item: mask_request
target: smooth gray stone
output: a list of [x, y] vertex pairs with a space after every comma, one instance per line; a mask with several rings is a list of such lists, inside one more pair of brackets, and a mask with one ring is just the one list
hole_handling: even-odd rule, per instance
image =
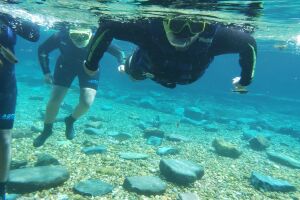
[[205, 112], [200, 109], [196, 107], [187, 107], [189, 108], [185, 108], [184, 112], [184, 116], [191, 119], [198, 121], [200, 121], [204, 119], [205, 117]]
[[183, 118], [184, 114], [184, 110], [186, 110], [182, 107], [178, 107], [174, 109], [174, 113], [179, 116], [182, 116]]
[[215, 124], [205, 124], [207, 125], [203, 126], [204, 131], [211, 132], [217, 132], [218, 130], [218, 126]]
[[147, 156], [149, 155], [140, 153], [128, 152], [123, 152], [119, 153], [119, 156], [124, 159], [131, 160], [142, 159], [146, 159], [149, 157]]
[[261, 136], [257, 136], [255, 137], [250, 139], [249, 142], [250, 147], [254, 150], [260, 151], [264, 150], [270, 146], [269, 142], [270, 141], [265, 138], [266, 137]]
[[199, 121], [191, 119], [190, 119], [186, 117], [183, 117], [180, 121], [180, 123], [184, 123], [189, 124], [196, 126], [202, 126], [208, 121], [204, 120]]
[[178, 196], [178, 200], [200, 200], [197, 194], [193, 193], [180, 193]]
[[41, 167], [25, 168], [13, 170], [10, 171], [9, 179], [7, 184], [8, 188], [8, 192], [12, 193], [16, 193], [20, 194], [34, 192], [40, 190], [52, 188], [62, 184], [69, 179], [69, 172], [64, 167], [60, 166], [43, 166]]
[[186, 160], [165, 159], [162, 159], [159, 165], [161, 173], [170, 181], [180, 185], [184, 185], [195, 182], [197, 179], [201, 179], [204, 175], [204, 171], [203, 167], [193, 162]]
[[156, 153], [157, 153], [157, 154], [162, 156], [163, 155], [172, 155], [180, 153], [178, 152], [180, 151], [176, 148], [170, 147], [162, 147], [158, 149]]
[[167, 135], [166, 138], [167, 140], [172, 141], [178, 142], [183, 141], [189, 141], [190, 139], [182, 135], [176, 134], [169, 134], [171, 135]]
[[151, 136], [147, 139], [146, 144], [156, 146], [160, 146], [162, 143], [162, 138], [153, 136]]
[[85, 134], [92, 135], [97, 135], [95, 136], [103, 135], [103, 130], [95, 128], [86, 128], [84, 131]]
[[28, 162], [25, 160], [13, 160], [11, 161], [10, 170], [17, 169], [21, 168], [26, 167], [26, 166]]
[[89, 180], [78, 182], [73, 188], [73, 189], [75, 192], [85, 196], [102, 196], [113, 191], [113, 186], [100, 180], [94, 179], [89, 179]]
[[35, 167], [40, 166], [56, 165], [60, 165], [59, 161], [55, 158], [52, 156], [48, 154], [40, 153], [42, 154], [38, 154], [37, 156], [37, 160], [35, 164], [34, 165]]
[[35, 132], [33, 133], [38, 133], [43, 131], [43, 129], [35, 126], [31, 126], [31, 131]]
[[101, 110], [105, 111], [109, 111], [113, 109], [114, 108], [110, 105], [102, 105], [101, 108]]
[[289, 167], [300, 169], [300, 161], [296, 160], [295, 159], [285, 155], [273, 152], [267, 152], [268, 158], [273, 161]]
[[16, 200], [22, 195], [16, 194], [10, 194], [6, 195], [6, 200]]
[[145, 108], [152, 109], [156, 109], [157, 107], [155, 99], [151, 97], [145, 97], [141, 99], [140, 100], [138, 103], [139, 106]]
[[152, 136], [163, 138], [165, 134], [165, 132], [156, 128], [148, 128], [143, 131], [144, 135], [143, 136], [144, 138], [148, 138]]
[[101, 154], [107, 152], [107, 151], [106, 147], [102, 146], [92, 146], [90, 147], [84, 147], [82, 150], [82, 152], [88, 155], [95, 154]]
[[233, 158], [238, 158], [242, 153], [237, 147], [237, 146], [231, 143], [226, 141], [222, 138], [215, 138], [212, 143], [212, 145], [215, 149], [216, 153], [222, 156]]
[[157, 195], [162, 194], [165, 192], [166, 188], [166, 183], [164, 183], [161, 179], [157, 177], [147, 176], [135, 176], [131, 177], [126, 177], [125, 182], [124, 180], [123, 186], [126, 190], [138, 193], [138, 194], [149, 195]]
[[261, 188], [267, 191], [288, 192], [297, 190], [296, 189], [296, 188], [288, 182], [284, 180], [276, 179], [275, 179], [270, 176], [266, 176], [257, 172], [252, 172], [250, 179], [251, 184], [256, 188], [258, 189]]
[[133, 137], [132, 136], [132, 135], [128, 133], [113, 132], [109, 132], [111, 133], [108, 133], [108, 135], [116, 139], [117, 140], [122, 141], [127, 140]]
[[268, 138], [266, 139], [270, 139], [272, 138], [272, 134], [258, 131], [256, 130], [247, 129], [243, 129], [243, 135], [242, 139], [249, 141], [249, 140], [258, 136], [262, 136]]
[[73, 106], [67, 103], [63, 102], [60, 107], [61, 109], [67, 111], [68, 112], [72, 112], [73, 110]]
[[18, 139], [23, 138], [32, 138], [33, 136], [33, 132], [28, 130], [14, 130], [12, 134], [12, 138]]

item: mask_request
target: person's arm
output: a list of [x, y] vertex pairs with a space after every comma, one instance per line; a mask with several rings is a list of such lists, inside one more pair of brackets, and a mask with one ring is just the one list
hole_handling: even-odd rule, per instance
[[128, 41], [134, 43], [138, 45], [143, 41], [144, 41], [147, 36], [147, 32], [145, 30], [145, 22], [136, 20], [138, 21], [126, 22], [114, 21], [110, 21], [100, 22], [100, 25], [95, 35], [92, 40], [91, 44], [92, 44], [90, 48], [86, 59], [84, 65], [85, 72], [91, 75], [95, 73], [99, 68], [98, 64], [101, 59], [108, 48], [113, 38]]
[[58, 48], [59, 46], [60, 41], [60, 37], [59, 33], [56, 33], [51, 36], [44, 42], [38, 47], [38, 55], [39, 61], [42, 71], [44, 75], [48, 74], [52, 74], [51, 73], [49, 65], [49, 53], [54, 50]]
[[36, 42], [39, 40], [40, 34], [38, 25], [35, 24], [30, 21], [28, 21], [18, 18], [14, 18], [11, 16], [7, 15], [3, 15], [0, 17], [4, 17], [3, 21], [5, 21], [18, 35], [27, 40], [32, 42]]
[[111, 44], [108, 48], [107, 51], [109, 53], [113, 56], [118, 60], [119, 65], [124, 65], [126, 61], [126, 56], [124, 51], [123, 51], [116, 45]]
[[239, 58], [240, 56], [239, 62], [242, 69], [241, 74], [241, 78], [237, 81], [241, 86], [245, 86], [249, 85], [254, 77], [256, 61], [257, 51], [256, 41], [250, 34], [240, 31], [223, 27], [219, 27], [214, 37], [211, 48], [212, 53], [214, 56], [223, 54], [232, 53], [239, 53]]

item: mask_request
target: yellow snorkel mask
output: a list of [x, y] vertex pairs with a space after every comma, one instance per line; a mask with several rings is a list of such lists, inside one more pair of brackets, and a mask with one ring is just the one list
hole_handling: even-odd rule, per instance
[[92, 36], [92, 30], [87, 28], [86, 29], [82, 28], [77, 28], [75, 29], [70, 29], [69, 32], [69, 36], [75, 46], [79, 48], [83, 48], [87, 46], [88, 45], [90, 40]]
[[193, 43], [198, 37], [203, 31], [204, 33], [207, 23], [204, 21], [193, 21], [193, 20], [180, 17], [175, 17], [173, 18], [168, 18], [163, 20], [163, 25], [167, 38], [171, 45], [179, 49], [185, 49]]

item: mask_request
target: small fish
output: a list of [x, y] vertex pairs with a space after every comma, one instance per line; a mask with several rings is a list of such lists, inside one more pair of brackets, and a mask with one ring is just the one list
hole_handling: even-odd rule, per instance
[[180, 125], [180, 121], [176, 122], [176, 126], [178, 129]]
[[287, 49], [288, 47], [288, 45], [284, 44], [276, 44], [272, 46], [275, 48], [281, 50]]
[[[14, 54], [8, 49], [3, 46], [0, 44], [0, 54], [7, 60], [12, 64], [16, 64], [18, 61]], [[3, 66], [3, 63], [2, 64]]]

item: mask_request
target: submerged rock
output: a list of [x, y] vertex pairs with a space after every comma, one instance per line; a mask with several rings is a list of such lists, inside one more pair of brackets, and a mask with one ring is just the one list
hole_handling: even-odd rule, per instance
[[160, 146], [162, 143], [162, 138], [153, 136], [151, 136], [147, 139], [146, 144], [156, 146]]
[[124, 159], [131, 160], [142, 159], [146, 159], [149, 157], [147, 156], [149, 155], [140, 153], [128, 152], [123, 152], [119, 153], [119, 156]]
[[102, 122], [98, 121], [94, 122], [95, 121], [90, 121], [92, 122], [87, 122], [89, 123], [85, 124], [85, 127], [90, 128], [94, 128], [100, 130], [98, 129], [102, 127]]
[[57, 159], [50, 155], [48, 154], [42, 153], [37, 155], [37, 160], [35, 164], [33, 165], [37, 167], [40, 166], [56, 165], [60, 165], [59, 161]]
[[208, 121], [204, 120], [199, 121], [195, 120], [185, 117], [183, 117], [182, 119], [181, 117], [180, 123], [190, 124], [191, 125], [198, 126], [202, 126]]
[[86, 196], [101, 196], [106, 194], [112, 192], [113, 188], [113, 186], [100, 180], [94, 179], [89, 179], [91, 180], [82, 181], [76, 184], [73, 188], [74, 192]]
[[262, 136], [263, 137], [268, 138], [266, 139], [270, 139], [272, 138], [272, 134], [267, 132], [268, 133], [261, 131], [254, 130], [248, 129], [243, 129], [243, 134], [242, 139], [245, 140], [249, 141], [250, 140], [253, 138]]
[[197, 194], [193, 193], [180, 193], [178, 196], [178, 200], [200, 200]]
[[157, 195], [162, 194], [165, 192], [166, 188], [166, 183], [164, 183], [161, 179], [157, 177], [147, 176], [135, 176], [131, 177], [126, 177], [125, 182], [124, 180], [123, 186], [126, 190], [138, 193], [138, 194], [149, 195]]
[[103, 130], [95, 128], [86, 128], [84, 131], [85, 134], [98, 136], [103, 135]]
[[185, 108], [184, 112], [184, 116], [191, 119], [198, 121], [200, 121], [204, 119], [205, 119], [205, 117], [206, 113], [200, 109], [196, 107], [188, 107], [186, 108]]
[[190, 140], [190, 139], [182, 135], [176, 134], [170, 134], [166, 136], [166, 139], [170, 141], [180, 142], [181, 141], [185, 141], [185, 142]]
[[237, 158], [243, 153], [239, 150], [238, 150], [237, 146], [230, 143], [221, 138], [217, 138], [213, 141], [212, 145], [215, 149], [216, 153], [222, 156], [233, 158]]
[[203, 127], [204, 131], [209, 132], [217, 132], [218, 130], [218, 126], [215, 124], [207, 124]]
[[255, 150], [260, 151], [265, 150], [270, 145], [268, 140], [265, 137], [261, 136], [257, 136], [249, 140], [250, 147]]
[[161, 173], [170, 181], [180, 185], [184, 185], [195, 182], [197, 179], [201, 179], [204, 175], [204, 171], [203, 167], [193, 162], [186, 160], [165, 159], [162, 159], [159, 165]]
[[119, 141], [122, 141], [127, 140], [133, 137], [132, 136], [132, 135], [128, 133], [123, 133], [117, 132], [113, 131], [115, 132], [109, 132], [108, 135], [114, 138]]
[[32, 138], [33, 136], [33, 135], [32, 131], [26, 130], [14, 130], [12, 136], [12, 138], [18, 139], [23, 138]]
[[292, 127], [282, 127], [278, 129], [277, 132], [281, 134], [288, 135], [295, 138], [300, 138], [300, 130], [297, 130]]
[[29, 100], [38, 101], [43, 101], [44, 99], [44, 97], [40, 96], [31, 96], [30, 95]]
[[154, 128], [148, 128], [143, 131], [144, 133], [144, 138], [150, 138], [148, 137], [153, 136], [163, 138], [165, 134], [165, 132], [161, 130]]
[[6, 200], [16, 200], [22, 195], [16, 194], [7, 194], [6, 196]]
[[267, 152], [268, 158], [273, 161], [281, 164], [292, 168], [296, 168], [300, 169], [300, 161], [294, 159], [288, 156], [281, 154], [273, 152]]
[[157, 153], [157, 154], [162, 156], [163, 155], [172, 155], [180, 153], [178, 152], [180, 151], [176, 148], [170, 147], [162, 147], [158, 149], [156, 153]]
[[257, 172], [252, 172], [250, 179], [251, 184], [257, 189], [261, 188], [267, 191], [287, 192], [296, 190], [296, 188], [288, 182], [283, 180], [277, 179], [275, 179], [270, 176], [266, 176]]
[[106, 147], [102, 146], [92, 146], [90, 147], [84, 147], [82, 150], [82, 152], [88, 155], [95, 154], [99, 154], [106, 153], [107, 151]]
[[64, 167], [60, 166], [43, 166], [41, 167], [25, 168], [21, 169], [11, 170], [10, 173], [8, 183], [8, 192], [18, 193], [22, 194], [23, 193], [27, 193], [34, 192], [40, 190], [52, 188], [62, 184], [69, 179], [69, 173]]
[[33, 127], [32, 125], [30, 130], [35, 133], [39, 133], [43, 131], [43, 129], [33, 125]]
[[140, 100], [138, 103], [139, 106], [144, 108], [151, 109], [157, 109], [157, 107], [155, 99], [151, 97], [145, 97], [141, 99]]
[[109, 111], [113, 110], [113, 106], [112, 106], [108, 104], [104, 104], [102, 105], [101, 106], [101, 110], [105, 111]]
[[28, 162], [25, 160], [12, 160], [10, 166], [10, 170], [22, 168], [26, 167], [26, 166]]

